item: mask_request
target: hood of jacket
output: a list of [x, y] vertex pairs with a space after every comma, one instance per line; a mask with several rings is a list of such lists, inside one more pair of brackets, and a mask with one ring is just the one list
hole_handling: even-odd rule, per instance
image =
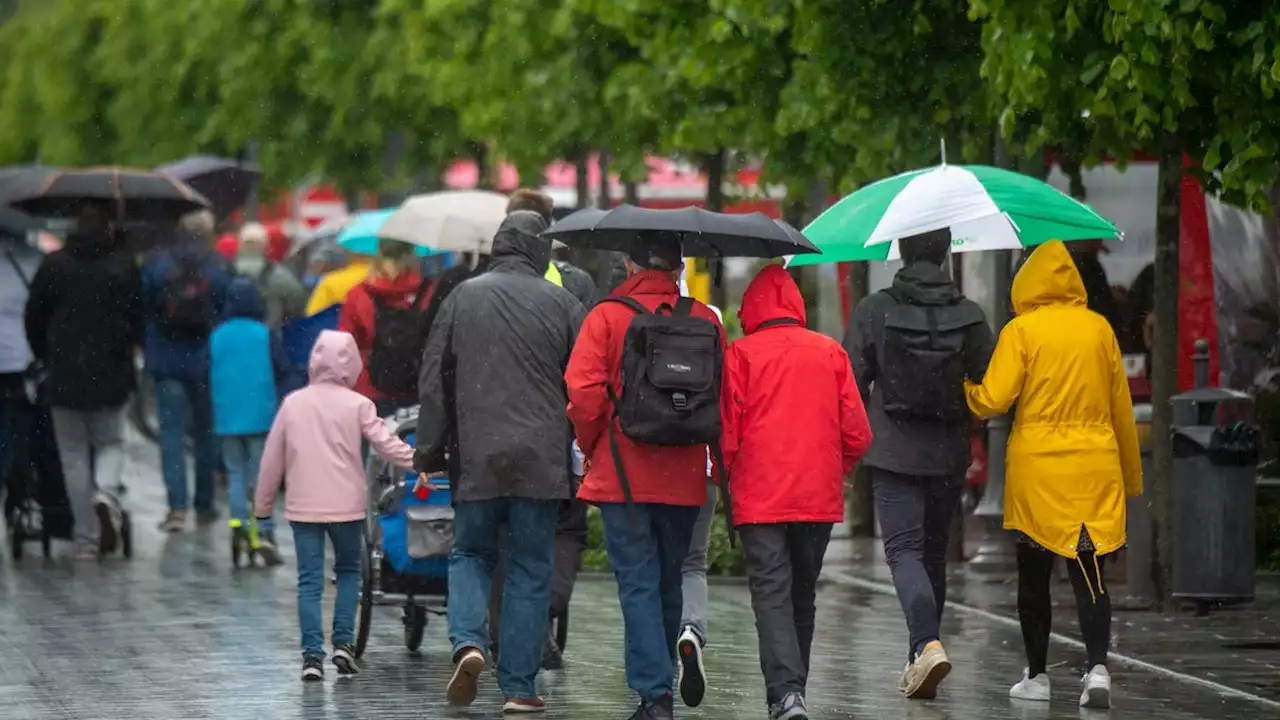
[[941, 267], [929, 262], [918, 261], [905, 266], [895, 276], [892, 282], [893, 291], [911, 303], [917, 305], [951, 305], [959, 299], [960, 294], [953, 281]]
[[309, 375], [311, 384], [322, 383], [338, 384], [348, 388], [353, 388], [362, 371], [363, 363], [355, 338], [349, 333], [333, 330], [324, 330], [320, 334], [312, 351], [309, 362]]
[[1011, 298], [1015, 313], [1019, 315], [1047, 305], [1061, 304], [1087, 307], [1087, 293], [1081, 276], [1065, 245], [1060, 241], [1051, 241], [1040, 246], [1034, 251], [1016, 275], [1011, 288]]
[[533, 211], [515, 211], [508, 215], [504, 220], [495, 236], [490, 256], [490, 269], [516, 269], [542, 278], [551, 262], [552, 248], [550, 240], [540, 238], [539, 234], [548, 228], [545, 218]]
[[98, 258], [108, 254], [115, 246], [114, 238], [110, 234], [86, 233], [78, 231], [73, 231], [67, 235], [64, 246], [67, 254], [74, 258], [86, 260]]
[[408, 270], [393, 278], [377, 276], [370, 272], [363, 283], [370, 294], [382, 297], [394, 297], [412, 295], [418, 291], [422, 283], [422, 278], [419, 272], [412, 270]]
[[806, 313], [803, 299], [799, 289], [791, 277], [781, 265], [768, 265], [752, 281], [744, 294], [739, 316], [743, 330], [748, 334], [754, 333], [764, 323], [773, 320], [793, 320], [803, 327], [806, 323]]
[[236, 277], [228, 286], [225, 304], [225, 315], [229, 318], [246, 318], [261, 320], [264, 315], [264, 305], [256, 284], [250, 279], [243, 277]]

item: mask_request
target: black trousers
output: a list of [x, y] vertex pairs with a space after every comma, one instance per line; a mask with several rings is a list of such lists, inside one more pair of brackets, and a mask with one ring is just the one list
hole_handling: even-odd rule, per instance
[[814, 634], [816, 586], [833, 526], [826, 523], [786, 523], [782, 524], [745, 524], [737, 528], [742, 545], [759, 639], [760, 664], [766, 684], [767, 701], [770, 705], [780, 702], [788, 693], [805, 691], [810, 664], [810, 651]]
[[[1059, 556], [1047, 550], [1021, 541], [1017, 547], [1018, 587], [1018, 611], [1028, 662], [1029, 676], [1033, 677], [1046, 671], [1052, 619], [1050, 589], [1054, 564]], [[1111, 633], [1111, 604], [1102, 578], [1106, 558], [1090, 553], [1081, 553], [1077, 560], [1067, 559], [1069, 576], [1074, 591], [1081, 630], [1086, 645], [1089, 667], [1106, 663]]]

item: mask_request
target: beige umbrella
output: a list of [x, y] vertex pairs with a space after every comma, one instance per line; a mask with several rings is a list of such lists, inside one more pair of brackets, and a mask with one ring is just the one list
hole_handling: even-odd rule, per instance
[[410, 197], [383, 224], [377, 231], [378, 237], [405, 242], [443, 252], [465, 252], [487, 254], [491, 251], [493, 239], [506, 215], [508, 196], [499, 193], [479, 190], [438, 192]]

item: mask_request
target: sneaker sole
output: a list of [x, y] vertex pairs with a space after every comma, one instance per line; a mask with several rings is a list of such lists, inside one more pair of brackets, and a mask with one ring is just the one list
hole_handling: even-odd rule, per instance
[[503, 714], [534, 714], [545, 713], [546, 709], [545, 705], [541, 706], [532, 706], [509, 702], [503, 705]]
[[1079, 705], [1083, 708], [1096, 709], [1106, 709], [1111, 707], [1110, 699], [1111, 693], [1109, 689], [1105, 688], [1090, 688], [1085, 691]]
[[98, 518], [100, 535], [99, 552], [104, 555], [114, 552], [120, 542], [110, 507], [106, 502], [98, 502], [95, 507], [95, 512]]
[[254, 550], [260, 559], [267, 565], [274, 566], [282, 564], [282, 562], [278, 549], [272, 547], [260, 546]]
[[682, 700], [687, 707], [698, 707], [705, 698], [706, 684], [705, 671], [703, 667], [701, 647], [697, 641], [685, 638], [678, 642], [678, 653], [682, 669], [679, 686], [680, 695]]
[[918, 686], [913, 689], [909, 687], [905, 694], [907, 698], [914, 699], [931, 700], [936, 698], [938, 688], [953, 668], [949, 660], [942, 660], [928, 669]]
[[467, 706], [473, 703], [478, 693], [478, 682], [485, 665], [484, 659], [477, 654], [471, 654], [462, 659], [454, 670], [447, 689], [446, 696], [449, 704], [455, 706]]
[[335, 654], [332, 659], [332, 662], [338, 671], [339, 675], [346, 675], [346, 676], [359, 674], [360, 670], [356, 664], [354, 659], [344, 654]]
[[301, 679], [304, 682], [322, 682], [324, 678], [323, 671], [321, 670], [309, 670], [303, 672]]

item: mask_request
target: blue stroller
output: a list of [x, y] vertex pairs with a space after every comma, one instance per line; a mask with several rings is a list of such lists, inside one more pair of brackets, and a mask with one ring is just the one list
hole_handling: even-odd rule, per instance
[[[405, 644], [410, 651], [417, 651], [422, 643], [429, 614], [444, 615], [448, 586], [448, 556], [453, 540], [453, 510], [448, 479], [435, 479], [427, 487], [417, 488], [415, 474], [400, 472], [374, 454], [367, 463], [368, 505], [365, 539], [366, 543], [356, 638], [356, 655], [362, 656], [367, 644], [374, 605], [402, 606]], [[386, 419], [396, 434], [412, 445], [418, 412], [414, 407]]]

